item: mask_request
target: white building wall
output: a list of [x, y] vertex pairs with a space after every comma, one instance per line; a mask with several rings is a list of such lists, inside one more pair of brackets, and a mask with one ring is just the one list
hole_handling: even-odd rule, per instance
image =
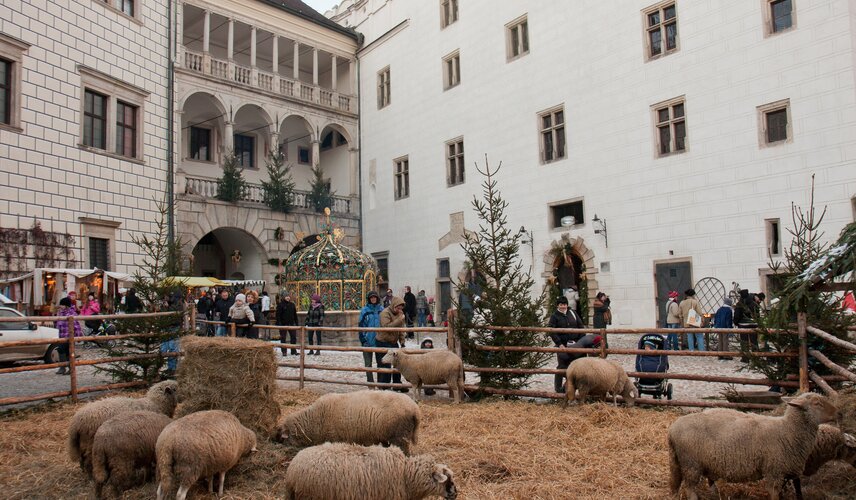
[[[677, 2], [680, 51], [646, 63], [642, 11], [650, 1], [614, 2], [583, 1], [565, 9], [548, 2], [460, 1], [460, 20], [441, 30], [438, 2], [368, 1], [345, 22], [367, 36], [360, 63], [362, 189], [370, 201], [363, 206], [364, 243], [367, 253], [389, 251], [389, 276], [396, 292], [406, 284], [433, 291], [437, 258], [451, 257], [453, 277], [464, 259], [457, 243], [440, 250], [437, 241], [449, 231], [449, 214], [464, 211], [466, 228], [478, 228], [470, 200], [482, 190], [473, 163], [503, 163], [497, 184], [509, 204], [509, 226], [534, 229], [535, 273], [542, 282], [542, 256], [564, 231], [550, 229], [548, 203], [584, 197], [586, 222], [572, 230], [595, 255], [595, 263], [610, 262], [610, 271], [596, 274], [599, 287], [611, 294], [616, 324], [646, 326], [656, 323], [654, 261], [678, 258], [692, 260], [694, 282], [707, 275], [757, 291], [761, 286], [759, 270], [767, 268], [765, 219], [780, 218], [785, 246], [792, 202], [806, 206], [812, 173], [816, 175], [816, 204], [829, 206], [822, 228], [830, 240], [854, 217], [851, 198], [856, 194], [856, 94], [851, 1], [795, 2], [796, 28], [774, 36], [764, 36], [762, 1]], [[686, 153], [657, 159], [651, 104], [685, 95], [688, 135]], [[563, 103], [566, 117], [567, 159], [544, 165], [539, 162], [538, 112]], [[759, 147], [757, 106], [790, 98], [794, 141], [773, 147]], [[446, 188], [443, 142], [463, 135], [466, 149], [466, 184]], [[528, 17], [531, 54], [506, 63], [504, 25], [525, 13]], [[405, 154], [410, 160], [410, 197], [393, 201], [393, 160]], [[461, 85], [443, 91], [441, 58], [455, 50], [461, 51]], [[388, 65], [391, 71], [391, 105], [377, 109], [376, 73]], [[590, 222], [595, 213], [608, 221], [609, 248]], [[405, 26], [376, 42], [379, 37], [406, 20]], [[523, 262], [529, 265], [528, 247], [521, 247]]]
[[[147, 0], [135, 2], [138, 14], [134, 20], [101, 2], [90, 0], [4, 0], [0, 9], [0, 33], [31, 44], [22, 59], [20, 131], [0, 129], [0, 227], [29, 229], [37, 218], [45, 230], [71, 234], [76, 240], [79, 267], [85, 264], [83, 231], [79, 219], [83, 217], [122, 223], [115, 231], [115, 261], [110, 263], [114, 270], [132, 272], [140, 257], [138, 247], [131, 242], [131, 234], [141, 235], [154, 230], [155, 200], [162, 200], [165, 193], [167, 133], [167, 0]], [[148, 92], [144, 105], [142, 144], [142, 161], [131, 161], [81, 148], [82, 96], [79, 66], [85, 66]], [[115, 122], [115, 109], [107, 118]]]

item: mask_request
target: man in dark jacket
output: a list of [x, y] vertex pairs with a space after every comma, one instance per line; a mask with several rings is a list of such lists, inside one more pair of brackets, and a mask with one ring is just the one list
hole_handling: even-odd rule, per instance
[[[734, 310], [733, 319], [734, 325], [739, 329], [744, 329], [748, 330], [757, 328], [757, 303], [754, 297], [749, 293], [748, 289], [742, 289], [739, 291], [740, 299]], [[753, 350], [758, 350], [758, 337], [757, 333], [742, 333], [740, 336], [742, 349], [746, 350], [750, 348]], [[748, 361], [748, 357], [743, 356], [742, 361]]]
[[[220, 296], [214, 301], [214, 312], [218, 315], [217, 320], [220, 321], [225, 321], [229, 314], [229, 310], [234, 304], [234, 298], [230, 296], [228, 290], [224, 289], [220, 291]], [[227, 330], [225, 325], [217, 325], [216, 336], [226, 336]]]
[[[573, 311], [569, 309], [568, 299], [561, 295], [557, 300], [557, 308], [550, 317], [548, 325], [551, 328], [582, 328], [582, 323], [578, 315]], [[577, 334], [569, 333], [551, 333], [550, 337], [556, 347], [568, 347], [568, 343], [574, 343], [585, 336], [581, 333]], [[558, 369], [566, 369], [576, 356], [569, 353], [557, 353]], [[562, 392], [562, 388], [564, 375], [556, 374], [554, 377], [554, 384], [555, 392]]]
[[211, 321], [213, 313], [213, 302], [207, 293], [203, 291], [200, 296], [196, 304], [197, 322], [198, 326], [197, 329], [199, 334], [210, 336], [213, 332], [211, 325], [207, 324], [199, 323], [199, 320]]
[[[296, 306], [291, 300], [290, 292], [286, 291], [280, 296], [282, 297], [276, 307], [276, 325], [281, 326], [298, 326]], [[289, 343], [296, 344], [297, 340], [296, 336], [298, 331], [289, 329], [288, 334]], [[281, 343], [286, 343], [286, 332], [281, 329], [280, 334]], [[282, 356], [287, 355], [287, 349], [282, 347]], [[296, 355], [298, 354], [297, 350], [292, 347], [291, 354]]]
[[[405, 293], [403, 297], [405, 304], [406, 326], [411, 329], [414, 325], [414, 319], [416, 316], [417, 311], [416, 304], [417, 303], [416, 296], [412, 292], [410, 286], [405, 286]], [[414, 332], [407, 332], [407, 338], [414, 338]]]

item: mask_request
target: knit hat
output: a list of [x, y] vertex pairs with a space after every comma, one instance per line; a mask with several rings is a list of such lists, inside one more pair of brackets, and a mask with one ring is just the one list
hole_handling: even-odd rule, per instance
[[668, 297], [671, 298], [678, 298], [679, 295], [677, 291], [673, 290], [668, 293]]
[[568, 305], [569, 303], [568, 299], [564, 296], [559, 296], [556, 301], [557, 305], [563, 304]]
[[72, 302], [70, 298], [68, 297], [64, 297], [59, 301], [59, 305], [62, 306], [66, 307], [70, 307], [72, 306]]
[[316, 293], [311, 295], [311, 300], [314, 302], [319, 302], [321, 301], [321, 297], [320, 295]]
[[236, 295], [235, 300], [238, 301], [246, 302], [246, 295], [242, 293], [240, 293]]
[[731, 306], [733, 305], [733, 301], [730, 297], [726, 297], [723, 302], [725, 306]]

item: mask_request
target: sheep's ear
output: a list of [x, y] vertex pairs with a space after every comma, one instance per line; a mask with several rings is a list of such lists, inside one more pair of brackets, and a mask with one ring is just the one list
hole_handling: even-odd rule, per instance
[[782, 401], [791, 406], [799, 408], [805, 408], [806, 403], [806, 399], [802, 398], [794, 397], [782, 397]]
[[448, 474], [449, 470], [445, 465], [441, 464], [435, 464], [434, 471], [432, 476], [435, 481], [439, 483], [445, 483], [449, 478]]

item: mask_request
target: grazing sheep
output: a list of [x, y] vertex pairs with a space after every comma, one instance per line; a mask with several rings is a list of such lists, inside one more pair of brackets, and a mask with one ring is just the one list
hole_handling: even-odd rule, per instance
[[353, 443], [367, 446], [377, 444], [399, 446], [404, 453], [409, 455], [411, 446], [417, 444], [417, 433], [421, 417], [421, 412], [417, 404], [406, 395], [387, 391], [372, 391], [364, 390], [351, 393], [324, 395], [306, 408], [286, 416], [279, 425], [277, 433], [277, 440], [296, 446], [308, 446], [331, 442]]
[[151, 386], [144, 398], [113, 397], [95, 401], [84, 406], [76, 412], [71, 421], [68, 440], [69, 452], [71, 459], [79, 463], [82, 470], [91, 477], [92, 469], [91, 452], [93, 438], [100, 425], [112, 417], [124, 412], [139, 410], [151, 411], [172, 417], [177, 403], [176, 393], [177, 389], [177, 383], [171, 379]]
[[574, 402], [577, 398], [575, 390], [579, 389], [579, 400], [584, 401], [589, 394], [601, 395], [605, 397], [611, 393], [613, 398], [613, 403], [617, 406], [617, 395], [620, 393], [629, 406], [634, 406], [638, 394], [637, 390], [626, 374], [623, 368], [616, 362], [594, 357], [587, 357], [574, 360], [568, 367], [566, 371], [567, 388], [563, 407], [567, 406], [569, 400]]
[[818, 394], [807, 393], [789, 401], [783, 417], [749, 414], [727, 409], [715, 409], [680, 417], [669, 428], [668, 435], [672, 492], [677, 494], [682, 483], [686, 486], [689, 500], [698, 499], [695, 488], [700, 478], [705, 477], [712, 483], [720, 479], [731, 482], [745, 482], [765, 479], [767, 489], [772, 499], [778, 499], [786, 478], [799, 477], [815, 444], [819, 424], [836, 420], [838, 410], [828, 399]]
[[102, 424], [95, 434], [92, 447], [92, 474], [95, 481], [96, 498], [102, 498], [102, 492], [118, 495], [137, 484], [136, 469], [143, 469], [146, 477], [154, 477], [154, 468], [156, 461], [155, 448], [158, 437], [163, 429], [173, 421], [164, 414], [147, 411], [132, 411], [118, 414]]
[[178, 485], [177, 500], [184, 500], [190, 488], [200, 479], [204, 478], [208, 479], [209, 491], [213, 491], [213, 480], [215, 474], [219, 475], [219, 495], [222, 497], [226, 472], [234, 467], [242, 457], [256, 450], [256, 436], [255, 432], [243, 426], [235, 416], [228, 412], [217, 410], [210, 410], [190, 414], [171, 423], [162, 432], [156, 443], [157, 467], [159, 482], [156, 497], [161, 500]]
[[460, 403], [464, 392], [464, 383], [463, 364], [461, 358], [450, 350], [439, 350], [416, 353], [409, 353], [403, 350], [392, 350], [386, 353], [382, 360], [383, 363], [390, 364], [401, 373], [403, 377], [415, 387], [414, 397], [418, 400], [421, 394], [423, 384], [434, 385], [446, 383], [450, 390], [454, 392], [454, 403]]
[[414, 500], [438, 496], [450, 500], [456, 499], [457, 493], [451, 470], [445, 465], [437, 463], [430, 455], [421, 455], [407, 458], [399, 449], [376, 446], [366, 447], [357, 445], [338, 443], [328, 443], [302, 450], [294, 458], [287, 469], [285, 478], [287, 499], [320, 500], [334, 499], [343, 500], [379, 499], [392, 500]]
[[[815, 443], [805, 465], [802, 475], [808, 477], [814, 475], [827, 461], [840, 460], [856, 467], [856, 437], [843, 432], [838, 428], [827, 424], [823, 424], [818, 427]], [[801, 481], [798, 475], [793, 480], [795, 491], [798, 499], [802, 499]]]

